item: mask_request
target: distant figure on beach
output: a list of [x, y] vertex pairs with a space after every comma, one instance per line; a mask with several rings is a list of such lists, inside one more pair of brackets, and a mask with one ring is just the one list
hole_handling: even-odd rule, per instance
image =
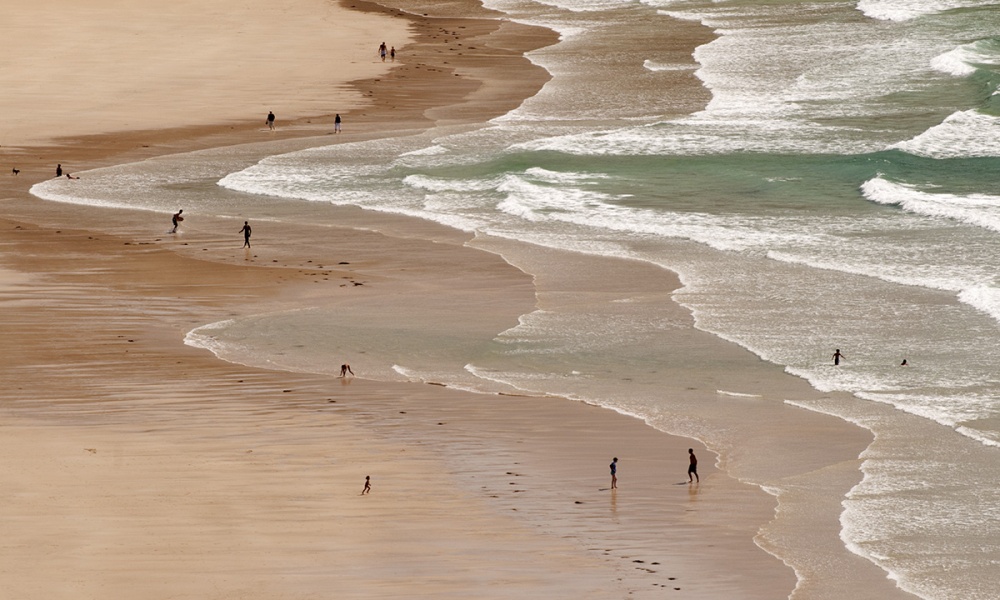
[[62, 164], [57, 164], [56, 173], [56, 177], [61, 177], [63, 173], [63, 171], [61, 165]]
[[381, 58], [382, 62], [384, 62], [386, 58], [387, 51], [387, 47], [385, 43], [386, 42], [382, 42], [379, 47], [379, 54]]
[[245, 242], [243, 247], [247, 248], [251, 248], [250, 239], [252, 230], [247, 221], [245, 221], [243, 228], [239, 231], [244, 234]]
[[180, 209], [179, 211], [172, 216], [172, 221], [173, 227], [170, 233], [176, 233], [179, 223], [184, 219], [182, 215], [184, 209]]
[[274, 130], [275, 114], [271, 111], [269, 111], [269, 113], [266, 119], [266, 122], [270, 130]]
[[392, 62], [394, 62], [396, 54], [396, 51], [393, 45], [390, 50], [390, 58]]
[[342, 119], [338, 112], [335, 116], [335, 133], [340, 133], [341, 131], [341, 127]]
[[842, 354], [839, 348], [838, 347], [833, 355], [834, 366], [838, 366], [840, 363], [841, 359], [845, 359], [845, 358]]
[[14, 168], [12, 169], [12, 173], [15, 177], [16, 176], [19, 174], [20, 170], [16, 168]]
[[351, 369], [350, 365], [345, 363], [341, 365], [341, 371], [339, 377], [345, 377], [347, 373], [349, 373], [353, 376], [355, 375]]
[[370, 476], [366, 476], [365, 479], [364, 487], [362, 492], [361, 495], [365, 495], [371, 491]]
[[66, 173], [65, 175], [67, 179], [79, 179], [79, 177], [72, 176], [70, 173]]
[[908, 362], [907, 359], [904, 358], [901, 363], [900, 366], [908, 366]]
[[614, 457], [610, 465], [611, 481], [611, 489], [617, 489], [617, 466], [618, 458]]
[[689, 448], [689, 466], [688, 471], [689, 479], [689, 483], [696, 481], [701, 482], [697, 472], [697, 458], [694, 453], [692, 448]]

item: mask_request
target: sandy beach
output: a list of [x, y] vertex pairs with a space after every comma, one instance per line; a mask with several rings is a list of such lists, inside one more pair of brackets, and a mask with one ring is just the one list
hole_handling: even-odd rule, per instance
[[[713, 445], [665, 434], [630, 416], [560, 398], [478, 395], [442, 386], [381, 381], [367, 377], [364, 358], [351, 360], [356, 378], [238, 366], [183, 343], [191, 329], [235, 316], [302, 307], [313, 297], [334, 298], [347, 313], [375, 305], [413, 308], [384, 318], [427, 318], [427, 327], [452, 328], [471, 338], [488, 340], [537, 306], [560, 301], [557, 291], [572, 281], [533, 277], [532, 257], [502, 259], [503, 242], [478, 240], [438, 225], [341, 207], [337, 236], [321, 229], [268, 230], [271, 240], [295, 235], [297, 246], [237, 252], [241, 240], [228, 219], [188, 219], [184, 238], [166, 236], [170, 216], [42, 202], [27, 192], [32, 184], [53, 176], [56, 164], [71, 172], [206, 148], [238, 146], [248, 162], [280, 151], [439, 125], [475, 123], [506, 113], [543, 86], [549, 76], [523, 56], [558, 39], [552, 31], [514, 24], [468, 2], [408, 4], [406, 12], [365, 2], [211, 3], [102, 2], [84, 9], [64, 0], [36, 3], [15, 15], [0, 48], [27, 58], [0, 75], [6, 93], [0, 107], [12, 120], [0, 138], [0, 300], [4, 309], [0, 443], [1, 597], [8, 598], [580, 598], [836, 598], [841, 582], [829, 573], [852, 572], [852, 597], [905, 598], [877, 567], [838, 546], [840, 500], [860, 478], [858, 457], [872, 440], [868, 431], [778, 402], [772, 410], [774, 434]], [[775, 399], [817, 398], [818, 392], [733, 345], [698, 331], [686, 311], [675, 305], [678, 350], [717, 355], [715, 372], [678, 372], [675, 394], [719, 404], [717, 392], [750, 380]], [[606, 260], [600, 285], [628, 287], [668, 302], [679, 281], [647, 277], [652, 266]], [[791, 567], [766, 551], [774, 539], [797, 539], [803, 561]], [[760, 486], [778, 480], [802, 487], [798, 502], [780, 506]], [[672, 42], [689, 53], [711, 33], [680, 23]], [[445, 297], [462, 299], [460, 310], [442, 317], [429, 308]], [[700, 484], [687, 484], [687, 448], [699, 455]], [[684, 107], [704, 100], [697, 81], [688, 73]], [[836, 555], [837, 565], [808, 565], [813, 547]], [[382, 62], [375, 51], [383, 39], [398, 50], [396, 61]], [[607, 463], [619, 456], [619, 489], [612, 493]], [[269, 109], [279, 115], [274, 133], [263, 122]], [[333, 117], [344, 116], [344, 133], [334, 138]], [[361, 495], [366, 475], [371, 477], [372, 493]]]

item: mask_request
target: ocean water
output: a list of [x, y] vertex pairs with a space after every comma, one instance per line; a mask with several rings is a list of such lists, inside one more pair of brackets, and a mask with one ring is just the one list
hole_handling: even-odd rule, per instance
[[[533, 274], [558, 282], [583, 269], [592, 281], [617, 277], [586, 257], [622, 257], [680, 275], [684, 287], [670, 296], [638, 282], [610, 293], [582, 292], [569, 302], [553, 292], [516, 326], [476, 345], [426, 337], [432, 330], [380, 331], [358, 326], [325, 307], [205, 325], [188, 338], [230, 360], [322, 372], [348, 349], [324, 332], [366, 338], [368, 354], [385, 365], [367, 372], [377, 377], [440, 382], [483, 392], [512, 391], [565, 395], [634, 414], [667, 431], [722, 444], [715, 416], [679, 398], [662, 398], [664, 382], [707, 358], [679, 356], [670, 346], [671, 330], [681, 327], [663, 303], [678, 302], [693, 313], [698, 328], [737, 344], [824, 392], [849, 392], [854, 402], [788, 402], [871, 428], [877, 438], [863, 456], [864, 480], [844, 497], [841, 538], [844, 546], [880, 566], [900, 587], [923, 598], [995, 598], [1000, 582], [1000, 135], [1000, 3], [983, 0], [549, 0], [488, 0], [487, 5], [523, 22], [547, 26], [562, 34], [560, 43], [530, 54], [554, 79], [519, 108], [480, 127], [437, 130], [371, 142], [345, 143], [270, 156], [256, 163], [223, 153], [191, 155], [94, 171], [72, 187], [60, 179], [35, 186], [35, 195], [52, 200], [172, 213], [181, 194], [187, 211], [237, 216], [251, 210], [286, 223], [323, 222], [330, 206], [345, 205], [430, 220], [477, 235], [471, 245], [497, 252]], [[714, 39], [681, 58], [663, 39], [679, 19], [712, 29]], [[678, 116], [674, 84], [679, 76], [696, 76], [710, 94], [702, 109]], [[758, 389], [719, 390], [735, 403], [759, 398]], [[837, 347], [847, 358], [838, 368], [830, 358]], [[218, 186], [189, 186], [186, 182], [212, 180]], [[532, 249], [553, 250], [544, 261]], [[780, 496], [780, 482], [767, 487]]]

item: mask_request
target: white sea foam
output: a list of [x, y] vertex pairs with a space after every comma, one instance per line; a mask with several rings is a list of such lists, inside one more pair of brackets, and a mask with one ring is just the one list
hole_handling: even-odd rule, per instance
[[957, 432], [969, 438], [977, 441], [986, 446], [995, 447], [1000, 447], [1000, 436], [998, 436], [997, 432], [993, 431], [987, 433], [970, 427], [961, 426], [956, 428]]
[[422, 379], [416, 375], [414, 371], [401, 366], [397, 364], [393, 364], [391, 367], [392, 370], [401, 375], [407, 379], [411, 381], [422, 381]]
[[889, 181], [880, 176], [864, 182], [861, 188], [864, 195], [867, 199], [880, 204], [897, 205], [910, 212], [933, 217], [948, 219], [1000, 232], [1000, 196], [980, 194], [961, 195], [929, 192], [914, 186]]
[[623, 128], [612, 132], [582, 133], [540, 139], [516, 145], [514, 150], [537, 151], [554, 151], [584, 156], [678, 155], [683, 156], [712, 155], [746, 152], [798, 154], [824, 153], [829, 154], [847, 154], [882, 150], [885, 144], [861, 140], [854, 128], [822, 126], [812, 122], [781, 115], [780, 110], [727, 113], [717, 107], [712, 111], [657, 124]]
[[919, 417], [938, 423], [947, 427], [954, 428], [962, 421], [970, 419], [974, 420], [983, 416], [982, 407], [969, 402], [967, 397], [926, 394], [922, 395], [910, 393], [882, 394], [869, 391], [857, 393], [860, 398], [889, 404], [900, 410]]
[[[103, 169], [78, 173], [80, 180], [54, 179], [34, 184], [28, 192], [41, 199], [56, 202], [97, 207], [154, 211], [163, 212], [157, 206], [144, 203], [134, 191], [123, 197], [112, 196], [108, 194], [108, 177]], [[139, 185], [132, 186], [126, 181], [118, 181], [117, 186], [135, 191], [143, 188]], [[92, 186], [91, 178], [100, 179], [100, 185]]]
[[963, 302], [970, 305], [988, 315], [1000, 322], [1000, 289], [992, 286], [982, 285], [962, 290], [958, 298]]
[[600, 12], [620, 8], [628, 2], [621, 0], [535, 0], [539, 3], [563, 9], [568, 11], [577, 13], [590, 12]]
[[874, 19], [893, 21], [904, 21], [916, 18], [923, 15], [937, 12], [943, 9], [940, 2], [914, 2], [910, 0], [859, 0], [857, 8], [867, 16]]
[[595, 173], [597, 174], [554, 171], [538, 167], [532, 167], [524, 171], [526, 175], [543, 182], [559, 184], [572, 184], [589, 183], [596, 179], [609, 179], [608, 175], [601, 173]]
[[201, 326], [190, 331], [185, 335], [184, 342], [186, 345], [207, 350], [220, 357], [226, 345], [217, 339], [216, 333], [221, 331], [232, 325], [234, 321], [230, 319]]
[[715, 390], [718, 395], [734, 397], [741, 398], [762, 398], [761, 394], [744, 393], [727, 391], [723, 390]]
[[968, 76], [976, 72], [976, 68], [973, 63], [975, 56], [971, 55], [967, 46], [962, 46], [940, 55], [932, 59], [931, 66], [935, 69], [941, 72], [960, 77]]
[[658, 63], [648, 59], [643, 62], [643, 67], [652, 72], [669, 71], [686, 71], [698, 69], [698, 64], [674, 63]]
[[132, 208], [124, 203], [111, 200], [100, 196], [94, 197], [86, 195], [85, 190], [81, 190], [82, 186], [72, 186], [61, 180], [55, 180], [45, 181], [35, 184], [30, 188], [29, 193], [43, 200], [89, 206], [113, 208]]
[[692, 240], [723, 251], [764, 251], [777, 245], [803, 245], [815, 247], [826, 246], [833, 242], [814, 230], [798, 226], [786, 220], [763, 217], [750, 217], [718, 216], [705, 213], [678, 213], [636, 208], [617, 204], [622, 198], [598, 192], [568, 187], [549, 188], [541, 186], [525, 178], [510, 176], [498, 189], [507, 195], [496, 207], [505, 213], [533, 222], [554, 222], [571, 223], [591, 229], [596, 228], [627, 234], [657, 236]]
[[437, 178], [424, 175], [409, 175], [403, 178], [403, 183], [414, 188], [430, 192], [456, 192], [460, 193], [491, 190], [496, 188], [502, 180], [501, 178], [487, 179], [473, 179]]
[[[660, 9], [657, 13], [671, 18], [684, 21], [695, 21], [702, 22], [701, 14], [695, 13], [684, 12], [673, 10]], [[686, 0], [670, 1], [672, 0], [641, 0], [645, 3], [660, 7], [675, 5], [683, 5]]]
[[981, 6], [987, 3], [980, 0], [922, 0], [918, 1], [910, 0], [859, 0], [857, 8], [867, 16], [874, 19], [900, 22], [906, 21], [956, 8]]
[[972, 157], [1000, 157], [1000, 118], [984, 114], [976, 110], [966, 110], [951, 114], [940, 124], [931, 128], [912, 139], [894, 144], [890, 147], [915, 155], [938, 159]]
[[412, 156], [435, 156], [450, 153], [449, 149], [440, 145], [434, 145], [400, 154], [401, 157]]

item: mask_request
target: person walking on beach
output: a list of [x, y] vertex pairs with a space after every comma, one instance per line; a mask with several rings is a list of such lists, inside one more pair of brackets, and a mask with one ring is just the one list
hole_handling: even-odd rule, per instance
[[371, 492], [370, 476], [366, 476], [363, 490], [361, 494], [362, 496]]
[[393, 63], [395, 61], [396, 51], [393, 45], [390, 50], [390, 58]]
[[173, 228], [169, 233], [176, 233], [178, 226], [180, 221], [184, 221], [183, 220], [182, 212], [183, 214], [183, 209], [181, 209], [172, 216], [172, 220]]
[[335, 133], [340, 133], [341, 131], [341, 127], [342, 119], [338, 112], [335, 116]]
[[354, 376], [354, 374], [349, 364], [346, 363], [341, 365], [341, 371], [339, 377], [345, 377], [348, 372], [353, 376]]
[[275, 114], [271, 111], [269, 111], [269, 113], [266, 119], [266, 122], [270, 130], [274, 131]]
[[61, 165], [62, 164], [57, 164], [56, 172], [56, 176], [57, 178], [62, 176], [63, 171]]
[[834, 366], [838, 366], [840, 363], [841, 359], [845, 359], [845, 358], [842, 354], [839, 348], [838, 347], [833, 355]]
[[689, 466], [688, 471], [689, 479], [689, 483], [696, 481], [701, 482], [697, 472], [697, 458], [694, 453], [692, 448], [689, 448]]
[[379, 47], [379, 54], [381, 58], [382, 62], [384, 62], [386, 58], [387, 51], [387, 47], [385, 43], [386, 42], [382, 42]]
[[611, 489], [617, 489], [617, 466], [618, 458], [614, 457], [610, 465], [611, 481]]
[[244, 234], [245, 242], [243, 247], [247, 248], [251, 248], [250, 239], [252, 230], [247, 221], [245, 221], [243, 228], [239, 231]]

